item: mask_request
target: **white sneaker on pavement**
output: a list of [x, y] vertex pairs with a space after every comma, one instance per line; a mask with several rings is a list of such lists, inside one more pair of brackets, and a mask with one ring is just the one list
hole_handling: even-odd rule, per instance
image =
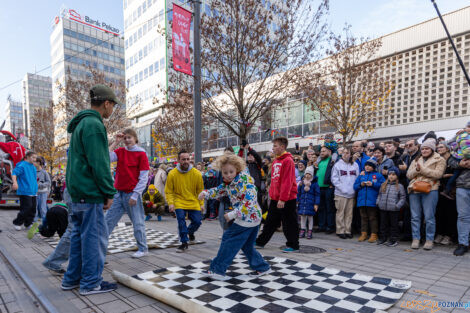
[[148, 252], [138, 251], [136, 252], [130, 257], [135, 258], [140, 258], [148, 255]]
[[20, 231], [23, 229], [22, 226], [15, 225], [15, 227], [14, 225], [15, 230]]

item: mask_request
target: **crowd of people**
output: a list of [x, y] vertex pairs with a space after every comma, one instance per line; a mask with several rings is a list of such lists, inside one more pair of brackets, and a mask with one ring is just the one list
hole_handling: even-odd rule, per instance
[[[13, 187], [20, 196], [21, 209], [13, 223], [18, 230], [33, 225], [28, 232], [30, 239], [37, 230], [44, 236], [52, 236], [56, 231], [61, 239], [56, 249], [42, 264], [52, 271], [64, 275], [61, 287], [65, 290], [80, 288], [80, 294], [87, 295], [115, 290], [116, 284], [103, 281], [102, 276], [109, 235], [125, 212], [132, 222], [138, 249], [131, 257], [140, 258], [148, 254], [144, 222], [156, 217], [158, 222], [166, 215], [176, 218], [180, 242], [176, 252], [183, 253], [189, 249], [203, 220], [219, 220], [223, 234], [219, 250], [205, 275], [214, 279], [224, 280], [226, 270], [240, 249], [246, 254], [254, 276], [264, 275], [272, 270], [257, 250], [264, 248], [275, 232], [282, 229], [286, 239], [285, 253], [299, 252], [301, 238], [312, 240], [315, 233], [335, 234], [345, 240], [357, 237], [357, 241], [394, 247], [401, 241], [411, 241], [411, 249], [431, 250], [435, 244], [448, 245], [458, 243], [454, 253], [458, 257], [468, 252], [470, 225], [470, 121], [450, 140], [439, 138], [432, 132], [428, 132], [420, 144], [416, 138], [403, 142], [398, 138], [386, 142], [356, 141], [351, 146], [338, 144], [330, 133], [320, 147], [309, 146], [305, 151], [288, 152], [289, 143], [286, 137], [273, 138], [272, 150], [263, 157], [245, 141], [236, 154], [232, 147], [227, 147], [221, 157], [196, 164], [188, 151], [179, 151], [176, 163], [155, 164], [149, 161], [145, 152], [138, 144], [138, 137], [134, 129], [126, 129], [116, 135], [111, 145], [102, 120], [111, 116], [115, 104], [119, 103], [112, 90], [104, 85], [96, 85], [90, 90], [91, 108], [77, 114], [66, 129], [71, 134], [65, 183], [54, 177], [57, 186], [66, 186], [62, 192], [64, 203], [57, 203], [48, 210], [44, 202], [51, 190], [52, 183], [44, 168], [44, 159], [29, 151], [13, 172]], [[113, 174], [110, 170], [111, 161], [117, 164]], [[69, 260], [67, 271], [60, 267]], [[41, 218], [41, 223], [33, 223], [35, 218]]]

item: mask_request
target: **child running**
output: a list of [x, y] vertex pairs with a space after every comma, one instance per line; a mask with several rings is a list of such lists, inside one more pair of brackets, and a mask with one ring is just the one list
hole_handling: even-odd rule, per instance
[[254, 247], [262, 216], [260, 207], [257, 201], [257, 193], [253, 178], [247, 174], [243, 172], [246, 166], [245, 161], [241, 158], [232, 154], [226, 154], [217, 158], [215, 168], [221, 172], [223, 176], [223, 183], [217, 187], [205, 190], [199, 194], [199, 199], [218, 199], [224, 196], [229, 196], [234, 211], [224, 214], [226, 221], [234, 220], [233, 224], [224, 232], [217, 256], [212, 261], [208, 271], [203, 272], [203, 275], [216, 280], [226, 280], [231, 278], [225, 275], [227, 269], [231, 264], [234, 258], [241, 248], [247, 258], [250, 266], [254, 271], [249, 276], [258, 277], [267, 274], [271, 272], [270, 265], [266, 262], [258, 251]]
[[[139, 258], [148, 254], [148, 249], [146, 239], [145, 224], [144, 219], [145, 215], [141, 195], [146, 186], [148, 178], [149, 166], [148, 159], [144, 149], [137, 145], [138, 141], [137, 134], [133, 129], [125, 129], [122, 134], [117, 134], [113, 143], [110, 147], [110, 158], [111, 162], [117, 162], [116, 174], [114, 186], [118, 191], [110, 208], [106, 215], [106, 221], [108, 229], [108, 235], [110, 235], [124, 213], [127, 213], [132, 222], [134, 230], [134, 236], [137, 242], [138, 251], [131, 256], [134, 258]], [[114, 150], [123, 139], [125, 146]]]

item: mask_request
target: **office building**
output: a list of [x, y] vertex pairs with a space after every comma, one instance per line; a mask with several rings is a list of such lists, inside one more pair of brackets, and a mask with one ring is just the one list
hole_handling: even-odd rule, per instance
[[8, 97], [6, 107], [6, 116], [4, 130], [9, 131], [16, 136], [24, 132], [23, 105], [21, 101], [16, 101]]
[[[84, 79], [91, 77], [90, 68], [104, 73], [106, 81], [117, 83], [124, 83], [125, 74], [124, 71], [124, 41], [120, 36], [120, 30], [113, 26], [111, 21], [104, 19], [91, 18], [72, 9], [63, 8], [60, 15], [54, 18], [53, 29], [50, 37], [51, 47], [51, 51], [53, 94], [54, 103], [57, 103], [60, 96], [59, 91], [56, 87], [57, 81], [63, 85], [66, 80], [66, 75], [70, 75], [71, 79]], [[66, 119], [65, 112], [55, 112], [56, 126], [56, 144], [61, 145], [67, 141], [65, 128], [61, 122]]]
[[25, 133], [29, 138], [32, 134], [31, 129], [31, 122], [34, 118], [34, 113], [36, 109], [40, 108], [44, 108], [48, 106], [52, 100], [52, 78], [35, 74], [27, 73], [23, 80], [23, 97], [24, 113]]

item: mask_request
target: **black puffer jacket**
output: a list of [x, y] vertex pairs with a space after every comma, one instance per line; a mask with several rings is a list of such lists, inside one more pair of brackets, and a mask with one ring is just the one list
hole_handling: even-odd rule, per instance
[[463, 168], [459, 166], [460, 160], [457, 159], [453, 157], [452, 157], [448, 160], [448, 164], [451, 168], [461, 170], [460, 174], [457, 179], [456, 182], [456, 186], [457, 188], [461, 188], [470, 189], [470, 169], [464, 168]]

